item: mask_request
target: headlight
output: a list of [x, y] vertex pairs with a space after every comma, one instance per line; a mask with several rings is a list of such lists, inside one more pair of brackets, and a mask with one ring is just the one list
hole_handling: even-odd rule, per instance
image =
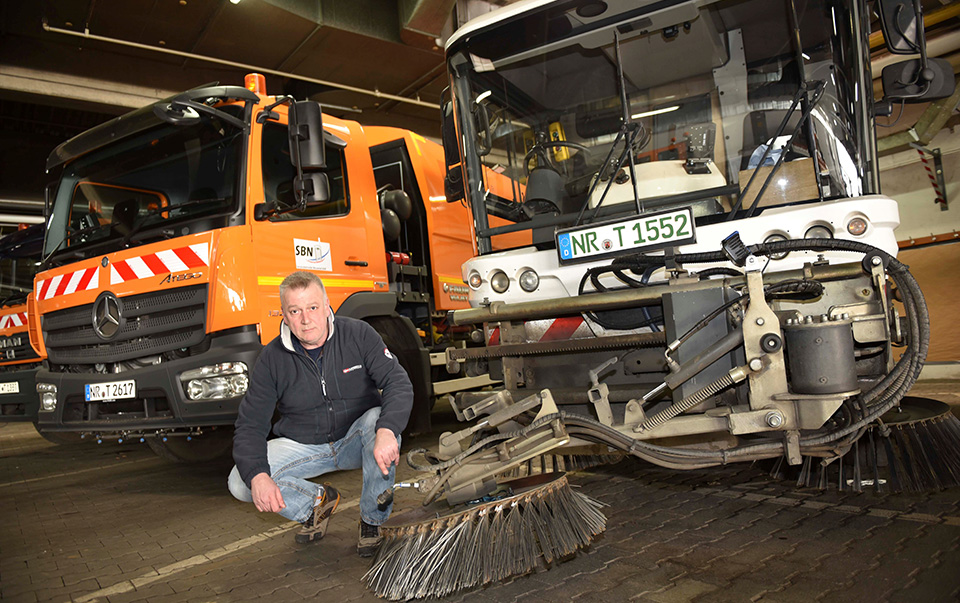
[[[788, 239], [785, 235], [776, 233], [774, 233], [766, 237], [763, 242], [766, 244], [783, 241], [787, 241]], [[768, 257], [773, 260], [779, 260], [785, 258], [789, 252], [780, 252], [778, 253], [769, 254]]]
[[805, 234], [805, 238], [824, 239], [829, 239], [833, 238], [833, 234], [832, 230], [825, 226], [821, 225], [817, 225], [808, 229]]
[[472, 271], [468, 277], [468, 283], [471, 288], [475, 289], [479, 289], [482, 283], [482, 278], [478, 271]]
[[498, 293], [503, 293], [509, 288], [509, 279], [503, 271], [498, 270], [492, 274], [490, 278], [491, 286], [494, 291]]
[[246, 393], [248, 386], [247, 365], [242, 362], [229, 362], [215, 365], [211, 365], [185, 371], [180, 374], [180, 379], [184, 386], [187, 397], [193, 401], [212, 400], [239, 397]]
[[56, 409], [57, 401], [57, 389], [56, 385], [47, 383], [39, 383], [35, 386], [37, 391], [40, 396], [40, 410], [47, 412], [53, 411]]
[[535, 291], [539, 284], [539, 276], [533, 269], [527, 269], [521, 273], [518, 279], [520, 286], [524, 291], [531, 292]]
[[846, 228], [849, 234], [855, 236], [859, 236], [865, 233], [868, 227], [868, 222], [862, 217], [853, 217], [847, 224]]
[[187, 384], [186, 389], [188, 397], [192, 400], [212, 400], [239, 397], [247, 392], [248, 380], [246, 375], [235, 375], [226, 377], [218, 377], [190, 380]]

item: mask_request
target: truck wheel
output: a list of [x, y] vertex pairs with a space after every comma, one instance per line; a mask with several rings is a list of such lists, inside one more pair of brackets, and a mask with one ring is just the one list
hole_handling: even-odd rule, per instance
[[146, 442], [153, 452], [165, 460], [176, 463], [199, 463], [211, 461], [224, 456], [232, 450], [233, 434], [233, 429], [226, 427], [208, 431], [199, 436], [194, 436], [188, 441], [186, 437], [180, 436], [168, 437], [165, 442], [159, 437], [146, 437]]
[[59, 445], [79, 444], [82, 441], [78, 433], [68, 432], [56, 432], [42, 431], [36, 423], [33, 424], [37, 432], [41, 437], [50, 442]]
[[405, 433], [410, 434], [428, 433], [431, 428], [430, 414], [433, 404], [432, 388], [430, 377], [429, 357], [412, 328], [404, 324], [400, 318], [384, 317], [374, 317], [367, 320], [381, 337], [387, 347], [397, 358], [412, 382], [414, 393], [414, 403]]

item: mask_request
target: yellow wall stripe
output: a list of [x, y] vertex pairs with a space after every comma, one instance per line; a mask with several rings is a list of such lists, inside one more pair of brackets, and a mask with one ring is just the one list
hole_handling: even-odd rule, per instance
[[[374, 289], [374, 281], [370, 280], [346, 279], [339, 279], [325, 278], [321, 277], [325, 287], [330, 288], [343, 288], [370, 289]], [[285, 277], [258, 276], [258, 285], [263, 286], [279, 286]]]

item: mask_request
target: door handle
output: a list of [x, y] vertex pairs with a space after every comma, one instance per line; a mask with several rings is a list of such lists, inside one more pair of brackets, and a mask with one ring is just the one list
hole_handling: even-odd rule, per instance
[[368, 267], [368, 261], [356, 260], [345, 260], [344, 263], [348, 266], [353, 266]]

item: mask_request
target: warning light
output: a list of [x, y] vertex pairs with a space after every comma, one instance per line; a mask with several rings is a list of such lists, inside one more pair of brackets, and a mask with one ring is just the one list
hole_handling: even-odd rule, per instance
[[251, 73], [244, 76], [244, 85], [246, 89], [258, 94], [266, 94], [265, 78], [264, 75], [256, 73]]

